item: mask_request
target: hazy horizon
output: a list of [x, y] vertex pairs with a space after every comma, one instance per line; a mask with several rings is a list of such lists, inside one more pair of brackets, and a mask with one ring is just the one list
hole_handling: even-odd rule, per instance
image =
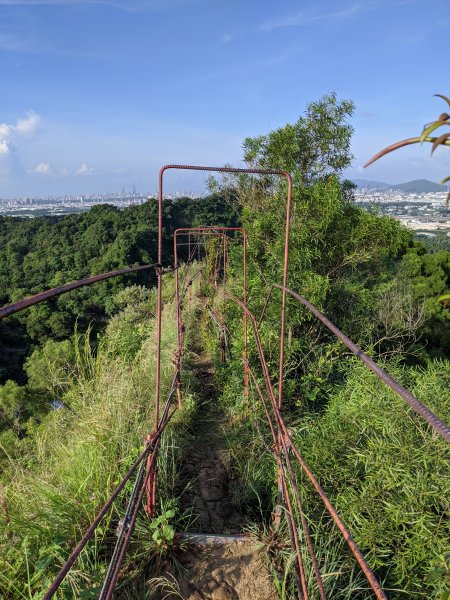
[[[0, 75], [4, 91], [0, 107], [0, 196], [81, 194], [124, 188], [155, 189], [159, 167], [167, 162], [241, 166], [243, 138], [260, 135], [297, 119], [308, 103], [331, 91], [356, 102], [352, 151], [356, 158], [345, 176], [394, 183], [424, 178], [438, 183], [447, 173], [448, 154], [440, 148], [430, 160], [428, 147], [412, 146], [386, 157], [364, 171], [361, 166], [377, 151], [393, 141], [419, 134], [421, 127], [446, 109], [444, 103], [431, 94], [445, 93], [443, 77], [448, 25], [445, 0], [365, 0], [307, 0], [300, 6], [295, 0], [284, 0], [275, 7], [269, 1], [240, 3], [199, 0], [0, 0]], [[183, 190], [202, 191], [204, 174], [179, 173], [167, 177], [167, 191]]]

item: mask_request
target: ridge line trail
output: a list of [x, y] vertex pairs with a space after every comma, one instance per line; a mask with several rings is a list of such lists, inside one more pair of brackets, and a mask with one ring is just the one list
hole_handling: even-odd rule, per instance
[[[233, 503], [231, 487], [239, 482], [233, 482], [231, 456], [225, 431], [226, 415], [220, 401], [222, 393], [215, 377], [215, 366], [206, 353], [199, 325], [198, 314], [192, 329], [191, 367], [195, 380], [195, 389], [198, 400], [198, 406], [190, 429], [191, 442], [180, 468], [180, 478], [183, 484], [190, 482], [187, 491], [182, 494], [181, 501], [184, 508], [192, 508], [195, 519], [190, 529], [196, 533], [223, 534], [237, 534], [243, 531], [245, 520]], [[184, 600], [275, 600], [278, 596], [275, 591], [264, 554], [252, 540], [222, 544], [193, 545], [179, 558], [182, 565], [188, 572], [177, 577]]]

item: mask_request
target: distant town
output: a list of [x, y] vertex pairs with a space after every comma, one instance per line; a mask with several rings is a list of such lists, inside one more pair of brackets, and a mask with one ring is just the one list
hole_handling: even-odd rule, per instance
[[[121, 209], [134, 205], [144, 204], [149, 198], [156, 198], [156, 193], [139, 192], [134, 188], [130, 191], [111, 192], [79, 195], [74, 195], [35, 197], [22, 197], [0, 198], [0, 215], [28, 218], [34, 218], [42, 216], [59, 216], [83, 212], [98, 204], [109, 204]], [[184, 193], [180, 191], [173, 194], [165, 194], [164, 198], [175, 200], [182, 197], [188, 197], [194, 199], [200, 198], [201, 195], [189, 191]]]
[[412, 192], [389, 188], [381, 189], [374, 189], [362, 187], [357, 187], [354, 191], [356, 202], [368, 210], [377, 210], [402, 222], [406, 227], [431, 236], [435, 231], [446, 231], [450, 236], [450, 207], [446, 204], [448, 191]]
[[[447, 192], [443, 186], [437, 186], [430, 182], [427, 188], [422, 179], [417, 187], [420, 191], [408, 191], [415, 188], [411, 183], [386, 188], [387, 184], [381, 184], [377, 187], [375, 182], [367, 182], [367, 187], [363, 180], [357, 180], [357, 186], [354, 191], [355, 199], [358, 204], [369, 210], [377, 210], [398, 220], [411, 229], [432, 235], [436, 231], [446, 231], [450, 236], [450, 209], [446, 204]], [[155, 198], [157, 193], [138, 192], [134, 186], [131, 191], [123, 190], [119, 192], [61, 196], [0, 198], [0, 215], [28, 218], [35, 218], [41, 216], [59, 216], [86, 211], [98, 204], [110, 204], [120, 209], [144, 203], [150, 198]], [[197, 199], [203, 197], [197, 193], [180, 191], [173, 194], [165, 194], [165, 198], [175, 200], [182, 197]], [[429, 188], [440, 191], [421, 191]]]

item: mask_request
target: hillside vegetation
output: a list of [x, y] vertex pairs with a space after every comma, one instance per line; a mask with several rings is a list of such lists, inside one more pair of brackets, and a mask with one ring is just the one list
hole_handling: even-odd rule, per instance
[[[149, 314], [147, 301], [136, 300], [136, 288], [128, 288], [129, 301], [123, 310], [111, 319], [94, 354], [87, 335], [78, 337], [71, 367], [72, 377], [60, 399], [62, 403], [71, 408], [53, 410], [21, 440], [9, 449], [1, 476], [0, 547], [0, 594], [2, 598], [41, 598], [56, 573], [110, 494], [142, 451], [144, 439], [153, 422], [155, 354], [155, 322]], [[63, 584], [60, 598], [97, 598], [115, 536], [114, 530], [123, 514], [133, 482], [129, 482], [110, 512], [96, 531], [94, 542], [83, 551], [75, 568]], [[183, 411], [171, 422], [162, 449], [159, 467], [159, 510], [178, 509], [173, 492], [173, 457], [165, 461], [166, 446], [176, 446], [178, 454], [183, 450], [180, 434], [188, 423], [192, 404], [186, 391]], [[169, 300], [173, 293], [173, 286], [168, 287], [164, 315], [162, 349], [162, 397], [169, 391], [173, 374], [172, 358], [176, 347], [175, 306]], [[153, 556], [155, 548], [148, 547], [148, 555], [138, 544], [133, 555], [137, 574]], [[149, 536], [148, 519], [142, 518], [137, 525], [142, 536]]]
[[[153, 285], [149, 275], [83, 289], [1, 323], [5, 364], [0, 392], [1, 537], [0, 588], [5, 598], [37, 598], [111, 489], [138, 453], [148, 429], [153, 393], [155, 291], [139, 284]], [[290, 238], [289, 287], [310, 300], [357, 344], [398, 379], [443, 420], [450, 421], [449, 383], [450, 311], [438, 297], [450, 291], [450, 251], [425, 246], [397, 221], [354, 205], [351, 185], [339, 178], [350, 163], [352, 103], [329, 95], [310, 105], [297, 122], [244, 142], [244, 159], [250, 167], [287, 169], [294, 181]], [[388, 390], [300, 305], [289, 297], [287, 305], [283, 414], [308, 463], [342, 515], [391, 598], [445, 598], [450, 589], [446, 529], [449, 508], [448, 449], [399, 398]], [[68, 280], [108, 269], [155, 261], [156, 205], [152, 202], [123, 212], [101, 206], [83, 215], [31, 221], [1, 220], [0, 278], [4, 302]], [[224, 420], [234, 476], [233, 501], [271, 557], [280, 598], [296, 597], [287, 529], [273, 530], [270, 519], [277, 503], [276, 467], [270, 448], [271, 438], [253, 388], [247, 400], [242, 391], [242, 312], [205, 281], [201, 291], [225, 316], [231, 352], [228, 362], [221, 364], [216, 328], [206, 329], [207, 316], [199, 303], [188, 319], [187, 330], [202, 336], [210, 357], [215, 357], [219, 386], [213, 400]], [[165, 265], [172, 260], [172, 234], [175, 227], [214, 224], [246, 226], [248, 237], [249, 308], [259, 316], [271, 284], [282, 280], [286, 187], [276, 178], [239, 176], [210, 183], [216, 192], [203, 202], [183, 201], [165, 204]], [[371, 593], [307, 482], [298, 474], [329, 598], [368, 600]], [[92, 597], [104, 571], [120, 506], [115, 510], [64, 586], [66, 597]], [[161, 512], [173, 505], [180, 458], [190, 437], [189, 422], [196, 406], [185, 374], [187, 389], [185, 409], [173, 427], [174, 461], [163, 459]], [[259, 330], [273, 383], [278, 381], [280, 291], [275, 289]], [[164, 387], [168, 387], [176, 341], [173, 281], [165, 287]], [[134, 549], [123, 579], [131, 581], [155, 548], [144, 544], [150, 523], [142, 516]], [[242, 246], [230, 246], [228, 284], [239, 295], [242, 283]], [[249, 360], [259, 378], [257, 350], [249, 333]], [[203, 264], [206, 275], [215, 267], [213, 241]], [[183, 529], [186, 516], [178, 508], [176, 526]], [[148, 598], [148, 589], [140, 586], [138, 595], [129, 598]]]

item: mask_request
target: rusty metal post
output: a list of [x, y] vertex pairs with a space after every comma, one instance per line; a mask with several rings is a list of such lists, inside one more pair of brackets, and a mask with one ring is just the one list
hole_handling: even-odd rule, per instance
[[226, 279], [227, 259], [227, 245], [228, 241], [226, 235], [224, 235], [224, 241], [223, 239], [224, 244], [223, 249], [223, 284], [224, 290], [225, 292], [226, 284]]
[[[244, 346], [243, 353], [244, 375], [244, 397], [246, 401], [248, 398], [249, 383], [248, 366], [248, 356], [247, 345], [248, 341], [247, 320], [247, 315], [245, 309], [243, 312], [243, 324]], [[242, 227], [243, 243], [243, 304], [247, 309], [247, 237], [246, 230]]]
[[[200, 241], [198, 240], [197, 242], [198, 258], [197, 257], [198, 267], [200, 268], [201, 256]], [[201, 288], [203, 280], [203, 274], [201, 270], [200, 269], [199, 283], [199, 292], [201, 292]]]
[[[191, 236], [189, 233], [188, 238], [188, 268], [189, 270], [191, 259], [192, 261], [191, 250]], [[188, 293], [187, 304], [188, 312], [190, 311], [191, 297], [191, 287], [190, 285], [188, 289]]]
[[[285, 232], [284, 260], [283, 269], [283, 288], [287, 286], [288, 267], [289, 255], [289, 244], [290, 222], [291, 207], [292, 187], [292, 180], [290, 174], [285, 174], [288, 186], [286, 211]], [[281, 324], [280, 341], [279, 375], [278, 396], [278, 408], [281, 409], [282, 404], [283, 382], [284, 354], [285, 317], [286, 315], [286, 301], [287, 297], [285, 289], [283, 289], [282, 296]]]
[[[156, 323], [156, 358], [155, 381], [154, 416], [154, 425], [156, 431], [159, 425], [159, 410], [160, 388], [161, 364], [161, 344], [162, 322], [162, 253], [163, 195], [163, 176], [165, 167], [162, 167], [159, 172], [158, 185], [158, 262], [160, 266], [157, 271], [157, 300]], [[146, 489], [146, 504], [149, 512], [154, 504], [156, 493], [156, 478], [151, 476], [151, 480]], [[153, 467], [150, 463], [151, 457], [149, 456], [147, 460], [147, 468], [153, 473]]]
[[[155, 391], [155, 401], [154, 414], [155, 428], [158, 428], [159, 418], [160, 379], [161, 367], [161, 343], [162, 321], [162, 285], [161, 266], [157, 273], [157, 308], [156, 319], [157, 323], [156, 330], [156, 358]], [[158, 263], [162, 266], [162, 240], [163, 210], [163, 174], [167, 167], [163, 166], [159, 171], [158, 186]]]
[[176, 383], [177, 387], [177, 395], [178, 407], [181, 408], [181, 383], [180, 379], [181, 357], [183, 340], [182, 339], [182, 319], [179, 292], [179, 270], [177, 252], [177, 243], [176, 245], [177, 238], [175, 232], [174, 239], [174, 260], [175, 282], [175, 295], [176, 299], [177, 321], [177, 341], [178, 339], [176, 362], [176, 370], [178, 370], [177, 381]]

